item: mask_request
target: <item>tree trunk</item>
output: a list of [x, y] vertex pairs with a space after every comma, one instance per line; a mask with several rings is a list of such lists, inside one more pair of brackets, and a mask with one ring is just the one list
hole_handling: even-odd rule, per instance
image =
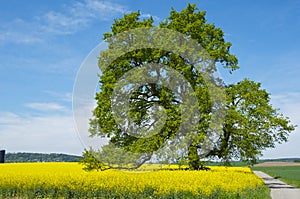
[[199, 170], [201, 165], [199, 156], [197, 152], [197, 148], [196, 143], [195, 145], [194, 143], [190, 145], [188, 149], [188, 160], [189, 166], [191, 170]]

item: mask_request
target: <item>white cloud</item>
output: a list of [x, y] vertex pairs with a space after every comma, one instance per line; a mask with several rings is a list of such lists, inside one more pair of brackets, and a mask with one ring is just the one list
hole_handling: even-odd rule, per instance
[[12, 43], [23, 44], [32, 44], [39, 43], [43, 41], [39, 36], [39, 32], [37, 30], [36, 26], [37, 25], [32, 22], [28, 22], [18, 18], [8, 23], [2, 23], [0, 26], [0, 44], [5, 42], [9, 43], [14, 42]]
[[[132, 12], [126, 6], [108, 1], [109, 0], [84, 0], [80, 1], [77, 1], [70, 5], [66, 5], [59, 10], [51, 10], [40, 16], [36, 16], [31, 20], [16, 19], [14, 20], [0, 25], [0, 44], [6, 43], [27, 44], [34, 44], [44, 42], [48, 35], [64, 35], [73, 34], [88, 27], [93, 23], [97, 21], [104, 21], [111, 20], [119, 15]], [[140, 18], [147, 18], [151, 16], [150, 14], [142, 13]], [[161, 19], [156, 16], [152, 16], [154, 20], [158, 21]]]
[[95, 149], [100, 149], [102, 145], [107, 143], [107, 139], [99, 137], [90, 137], [89, 129], [90, 125], [89, 124], [90, 120], [93, 116], [92, 112], [96, 106], [96, 101], [92, 100], [90, 101], [86, 99], [84, 99], [80, 102], [78, 102], [73, 105], [74, 120], [76, 127], [78, 133], [83, 144], [85, 148], [87, 148], [91, 147]]
[[45, 36], [50, 34], [51, 35], [61, 35], [72, 34], [85, 28], [92, 24], [95, 21], [105, 21], [113, 18], [119, 14], [123, 14], [129, 12], [125, 6], [107, 1], [93, 0], [86, 0], [82, 1], [78, 1], [70, 5], [64, 7], [59, 11], [52, 10], [48, 12], [41, 16], [35, 16], [32, 20], [16, 19], [0, 25], [0, 44], [6, 43], [27, 44], [34, 44], [42, 42], [46, 39]]
[[156, 16], [150, 15], [152, 14], [141, 13], [140, 17], [143, 18], [148, 18], [152, 17], [154, 20], [155, 21], [160, 21], [160, 18]]
[[16, 125], [21, 123], [22, 121], [22, 120], [19, 116], [19, 115], [9, 112], [4, 112], [0, 113], [0, 125]]
[[288, 92], [288, 93], [277, 95], [275, 95], [271, 96], [271, 98], [275, 106], [279, 106], [283, 104], [286, 105], [286, 104], [290, 104], [291, 101], [293, 105], [300, 105], [300, 100], [299, 102], [300, 96], [300, 92]]
[[0, 125], [0, 148], [4, 148], [9, 152], [22, 152], [26, 151], [31, 152], [42, 152], [49, 153], [51, 152], [77, 154], [80, 155], [83, 150], [83, 147], [79, 140], [74, 127], [73, 118], [71, 114], [62, 116], [61, 115], [57, 115], [38, 117], [31, 116], [27, 117], [23, 116], [17, 116], [13, 113], [0, 113], [0, 121], [6, 118], [4, 117], [10, 115], [10, 123], [6, 123], [6, 125]]
[[[284, 94], [271, 96], [273, 107], [281, 109], [278, 111], [283, 114], [285, 116], [290, 118], [292, 124], [300, 126], [300, 93], [298, 92], [289, 92], [291, 93], [286, 93]], [[291, 133], [288, 139], [288, 142], [281, 144], [277, 144], [275, 149], [270, 149], [264, 152], [264, 158], [269, 158], [292, 157], [300, 157], [300, 145], [299, 147], [300, 139], [300, 130], [298, 126], [295, 131]]]
[[0, 43], [7, 42], [13, 42], [19, 44], [31, 44], [38, 43], [42, 42], [42, 39], [30, 34], [24, 34], [20, 32], [8, 31], [0, 31]]
[[[67, 111], [62, 114], [58, 112], [51, 114], [40, 116], [35, 116], [28, 113], [24, 114], [17, 114], [10, 112], [0, 112], [0, 149], [3, 148], [10, 152], [37, 152], [48, 153], [52, 152], [59, 153], [65, 153], [81, 155], [85, 147], [93, 146], [95, 149], [107, 142], [102, 138], [97, 137], [95, 138], [90, 138], [88, 130], [89, 126], [89, 119], [92, 116], [91, 112], [93, 109], [94, 105], [89, 104], [89, 105], [78, 110], [75, 119], [71, 111]], [[30, 104], [29, 105], [40, 110], [42, 103]], [[52, 110], [61, 108], [60, 106], [45, 104]]]
[[58, 100], [66, 102], [72, 102], [72, 94], [71, 92], [63, 93], [54, 91], [46, 90], [45, 89], [44, 93], [48, 94], [48, 95], [57, 99]]
[[[92, 116], [92, 112], [95, 102], [85, 104], [85, 106], [75, 110], [75, 119], [73, 116], [72, 111], [61, 105], [56, 103], [29, 103], [24, 105], [28, 107], [40, 111], [44, 111], [45, 114], [41, 115], [33, 115], [29, 112], [16, 114], [12, 112], [0, 112], [0, 149], [3, 148], [10, 152], [36, 152], [51, 153], [49, 152], [75, 154], [80, 155], [83, 151], [85, 147], [94, 146], [92, 147], [97, 148], [104, 143], [102, 138], [97, 137], [95, 138], [90, 138], [88, 130], [89, 126], [89, 120]], [[59, 93], [48, 91], [45, 91], [55, 97], [69, 97], [68, 93], [63, 95]]]
[[115, 14], [123, 13], [127, 12], [127, 11], [126, 7], [119, 4], [109, 2], [109, 1], [88, 0], [87, 0], [83, 3], [81, 3], [77, 2], [71, 10], [73, 15], [78, 16], [87, 17], [98, 17], [96, 16], [104, 17], [107, 19], [106, 17], [108, 17]]
[[59, 104], [55, 103], [27, 103], [29, 104], [25, 104], [25, 106], [36, 110], [43, 111], [65, 111], [66, 109], [67, 108]]
[[80, 30], [90, 25], [94, 20], [105, 21], [110, 19], [115, 16], [119, 14], [123, 14], [128, 12], [126, 8], [119, 4], [115, 4], [108, 1], [88, 0], [83, 1], [85, 2], [77, 2], [75, 3], [63, 12], [59, 12], [51, 11], [42, 16], [41, 19], [44, 23], [42, 27], [44, 31], [50, 32], [56, 34], [71, 34]]

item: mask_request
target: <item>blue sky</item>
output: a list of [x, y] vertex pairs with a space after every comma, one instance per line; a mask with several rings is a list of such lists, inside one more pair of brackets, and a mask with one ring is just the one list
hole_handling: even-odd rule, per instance
[[[144, 17], [152, 15], [157, 22], [166, 18], [169, 14], [171, 7], [180, 10], [186, 7], [187, 3], [196, 3], [199, 9], [207, 11], [207, 19], [209, 23], [213, 23], [224, 30], [226, 40], [233, 44], [232, 52], [237, 55], [241, 68], [230, 75], [225, 71], [221, 70], [221, 74], [227, 83], [239, 81], [246, 77], [262, 83], [263, 88], [271, 93], [272, 104], [292, 120], [293, 124], [300, 124], [300, 64], [300, 2], [291, 0], [281, 1], [277, 0], [267, 1], [209, 0], [187, 1], [183, 0], [165, 1], [158, 0], [146, 1], [114, 0], [110, 1], [92, 0], [79, 0], [75, 1], [65, 0], [29, 0], [25, 1], [13, 0], [2, 0], [0, 4], [0, 137], [0, 148], [4, 148], [11, 152], [23, 151], [36, 152], [58, 152], [74, 154], [81, 154], [84, 148], [79, 139], [74, 126], [72, 111], [72, 91], [77, 72], [81, 64], [90, 51], [102, 41], [102, 34], [108, 31], [114, 19], [122, 17], [124, 13], [140, 10]], [[279, 146], [275, 149], [264, 151], [264, 158], [293, 157], [300, 156], [300, 132], [298, 128], [290, 137], [289, 142]]]

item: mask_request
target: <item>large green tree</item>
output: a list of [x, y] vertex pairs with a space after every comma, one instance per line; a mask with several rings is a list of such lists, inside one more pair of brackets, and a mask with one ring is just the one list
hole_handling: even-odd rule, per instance
[[[132, 153], [142, 154], [137, 165], [149, 160], [164, 144], [175, 138], [182, 121], [180, 106], [183, 97], [173, 92], [169, 87], [153, 83], [147, 83], [136, 88], [130, 97], [130, 111], [125, 113], [129, 115], [135, 125], [143, 125], [147, 127], [152, 122], [157, 122], [150, 118], [151, 112], [161, 112], [159, 108], [153, 108], [157, 104], [165, 109], [166, 120], [163, 126], [151, 136], [137, 137], [122, 129], [113, 113], [112, 97], [118, 81], [123, 78], [123, 75], [136, 68], [141, 68], [149, 63], [165, 65], [173, 69], [183, 76], [189, 83], [194, 91], [197, 100], [201, 102], [198, 107], [200, 114], [195, 136], [189, 141], [187, 152], [185, 156], [180, 156], [181, 159], [187, 158], [191, 169], [201, 169], [201, 158], [217, 157], [226, 160], [233, 158], [240, 158], [248, 160], [255, 160], [262, 150], [269, 147], [274, 147], [274, 142], [285, 141], [289, 133], [294, 127], [290, 125], [288, 119], [277, 113], [270, 105], [268, 93], [260, 88], [259, 84], [246, 80], [234, 85], [230, 85], [225, 88], [227, 100], [218, 105], [224, 105], [226, 112], [225, 122], [221, 126], [221, 132], [217, 132], [218, 137], [213, 140], [210, 151], [203, 153], [203, 142], [211, 131], [210, 126], [214, 104], [211, 99], [209, 87], [200, 71], [195, 70], [194, 62], [185, 59], [176, 53], [160, 49], [150, 48], [140, 48], [121, 55], [112, 61], [108, 67], [104, 67], [111, 55], [110, 51], [101, 52], [99, 59], [99, 65], [101, 69], [105, 68], [100, 76], [100, 91], [96, 94], [97, 106], [93, 112], [94, 116], [91, 120], [91, 126], [90, 131], [92, 136], [100, 136], [108, 138], [111, 145], [118, 147]], [[176, 31], [195, 41], [206, 51], [213, 62], [227, 68], [231, 72], [239, 68], [237, 57], [230, 52], [231, 43], [225, 41], [223, 31], [212, 24], [207, 23], [204, 11], [199, 11], [195, 5], [188, 4], [186, 8], [179, 12], [172, 9], [169, 17], [158, 25], [159, 28], [165, 28]], [[108, 43], [108, 50], [113, 45], [129, 44], [132, 40], [130, 34], [121, 40], [114, 39], [116, 35], [132, 29], [150, 27], [155, 27], [153, 18], [141, 19], [138, 11], [115, 20], [111, 27], [111, 32], [104, 34], [104, 38]], [[154, 68], [155, 76], [164, 76], [170, 72], [159, 68]], [[206, 73], [212, 74], [216, 72], [215, 65], [206, 69]], [[225, 84], [218, 79], [214, 79], [217, 86], [221, 87]], [[122, 102], [117, 107], [122, 111]], [[153, 75], [153, 71], [148, 71], [149, 76]], [[179, 90], [187, 89], [181, 86]], [[139, 78], [133, 75], [132, 79]]]

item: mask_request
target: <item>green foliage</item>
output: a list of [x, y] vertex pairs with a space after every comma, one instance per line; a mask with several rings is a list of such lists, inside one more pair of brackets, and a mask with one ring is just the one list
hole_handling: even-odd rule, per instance
[[172, 10], [169, 17], [165, 21], [160, 24], [160, 27], [175, 30], [184, 34], [195, 40], [208, 52], [210, 56], [215, 62], [220, 63], [227, 68], [234, 70], [239, 68], [238, 64], [238, 60], [235, 55], [230, 53], [230, 48], [232, 44], [230, 42], [226, 42], [224, 38], [224, 32], [220, 28], [216, 28], [214, 24], [208, 24], [205, 17], [206, 11], [199, 11], [195, 4], [188, 4], [186, 9], [179, 12], [173, 9]]
[[80, 161], [80, 164], [82, 164], [86, 167], [82, 168], [87, 171], [91, 171], [94, 170], [99, 171], [99, 170], [103, 171], [108, 169], [111, 167], [109, 167], [102, 162], [97, 159], [95, 155], [95, 152], [91, 149], [89, 150], [85, 150], [83, 153], [83, 157]]
[[[264, 90], [260, 88], [260, 84], [249, 80], [245, 80], [233, 85], [226, 86], [227, 101], [223, 104], [226, 108], [226, 120], [219, 138], [210, 152], [204, 155], [199, 153], [203, 146], [202, 143], [210, 131], [209, 126], [212, 121], [212, 103], [208, 87], [202, 75], [195, 69], [192, 61], [184, 59], [177, 54], [159, 49], [144, 48], [119, 55], [106, 69], [105, 65], [110, 58], [116, 56], [110, 51], [103, 51], [99, 58], [99, 67], [104, 70], [100, 77], [100, 91], [96, 95], [97, 105], [93, 113], [94, 117], [90, 121], [90, 130], [91, 136], [101, 136], [109, 139], [111, 144], [119, 149], [132, 153], [145, 154], [147, 160], [167, 142], [175, 137], [182, 121], [180, 107], [181, 96], [176, 95], [168, 88], [158, 84], [149, 83], [141, 86], [132, 93], [130, 100], [131, 109], [126, 113], [136, 125], [148, 124], [150, 120], [149, 110], [156, 104], [165, 108], [167, 118], [162, 129], [152, 136], [139, 138], [121, 130], [116, 120], [113, 116], [112, 97], [116, 84], [124, 74], [135, 68], [140, 68], [150, 63], [165, 65], [177, 71], [188, 80], [200, 104], [197, 108], [201, 114], [196, 135], [191, 142], [188, 151], [187, 158], [191, 169], [201, 169], [201, 158], [218, 158], [228, 162], [232, 159], [241, 159], [250, 163], [255, 162], [262, 150], [274, 146], [274, 144], [286, 141], [289, 133], [294, 130], [294, 126], [290, 125], [290, 121], [271, 107], [269, 100], [269, 94]], [[188, 38], [195, 40], [207, 51], [211, 59], [231, 72], [239, 68], [237, 57], [230, 52], [231, 43], [225, 41], [223, 31], [212, 24], [207, 23], [204, 11], [199, 11], [195, 5], [188, 4], [186, 8], [179, 12], [172, 9], [168, 18], [159, 24], [158, 28], [165, 28], [177, 31], [183, 34]], [[153, 18], [140, 20], [140, 12], [133, 12], [115, 20], [111, 27], [111, 32], [104, 34], [104, 38], [108, 43], [108, 49], [114, 45], [129, 44], [133, 41], [129, 35], [121, 40], [116, 40], [114, 36], [128, 30], [146, 27], [155, 27]], [[216, 70], [216, 66], [212, 66], [205, 71], [212, 75]], [[225, 85], [220, 79], [215, 79], [217, 86]], [[164, 73], [156, 69], [156, 75], [161, 77]], [[131, 76], [132, 79], [139, 78], [138, 74]], [[118, 107], [122, 108], [123, 103], [119, 103]], [[100, 162], [108, 163], [102, 160]]]
[[149, 159], [145, 158], [141, 161], [139, 160], [140, 154], [130, 153], [129, 152], [116, 147], [112, 144], [107, 145], [103, 146], [101, 150], [95, 150], [91, 148], [89, 150], [85, 150], [83, 154], [83, 158], [79, 162], [85, 166], [84, 170], [89, 171], [95, 170], [99, 171], [99, 170], [103, 171], [109, 169], [134, 169], [138, 168]]
[[227, 161], [228, 161], [232, 158], [241, 158], [241, 160], [254, 164], [261, 153], [261, 151], [267, 148], [274, 148], [276, 143], [281, 143], [287, 141], [287, 138], [290, 132], [294, 130], [295, 126], [290, 124], [289, 119], [285, 117], [270, 105], [270, 96], [265, 90], [261, 88], [261, 84], [245, 79], [243, 81], [227, 86], [226, 119], [223, 129], [223, 134], [218, 142], [218, 146], [213, 150], [211, 151], [209, 155], [215, 155]]

